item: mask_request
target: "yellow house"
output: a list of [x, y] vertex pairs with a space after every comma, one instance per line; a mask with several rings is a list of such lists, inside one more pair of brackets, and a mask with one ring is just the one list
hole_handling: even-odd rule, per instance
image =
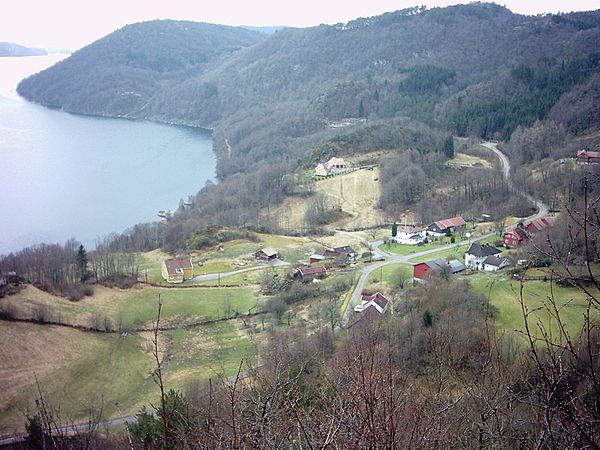
[[167, 282], [174, 283], [180, 283], [186, 280], [193, 278], [193, 265], [190, 257], [180, 257], [162, 261], [162, 276]]

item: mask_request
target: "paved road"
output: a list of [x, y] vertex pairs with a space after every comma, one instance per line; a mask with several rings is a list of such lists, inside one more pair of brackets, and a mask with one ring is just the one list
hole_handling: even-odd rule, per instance
[[[53, 433], [55, 436], [62, 435], [74, 435], [78, 433], [84, 434], [90, 430], [90, 425], [87, 423], [82, 423], [53, 429]], [[133, 423], [137, 420], [137, 416], [126, 416], [105, 421], [98, 423], [97, 429], [100, 430], [125, 424], [126, 423]], [[22, 433], [16, 435], [0, 438], [0, 446], [6, 446], [11, 445], [25, 441], [28, 437], [28, 433]]]
[[203, 275], [199, 275], [192, 278], [193, 281], [208, 281], [226, 277], [255, 270], [262, 269], [270, 267], [278, 267], [287, 266], [291, 265], [287, 262], [278, 260], [272, 263], [266, 263], [229, 272], [214, 273]]
[[487, 142], [480, 144], [484, 147], [495, 153], [501, 161], [503, 170], [503, 175], [506, 180], [510, 190], [523, 196], [537, 208], [538, 212], [534, 215], [527, 218], [528, 222], [544, 217], [549, 213], [548, 208], [541, 200], [537, 199], [526, 193], [518, 190], [510, 177], [510, 162], [507, 156], [498, 149], [496, 143]]
[[[402, 263], [409, 263], [409, 260], [430, 254], [450, 249], [454, 247], [464, 245], [482, 240], [494, 235], [496, 233], [488, 233], [488, 234], [456, 243], [408, 255], [400, 256], [401, 255], [390, 256], [387, 260], [371, 264], [363, 268], [357, 284], [349, 302], [342, 316], [341, 322], [343, 326], [347, 325], [353, 312], [354, 308], [358, 303], [368, 277], [375, 271], [386, 265]], [[496, 143], [486, 142], [481, 145], [495, 153], [501, 161], [503, 174], [510, 189], [515, 192], [523, 196], [528, 200], [535, 205], [538, 210], [535, 214], [525, 219], [524, 222], [529, 222], [537, 219], [543, 217], [548, 214], [548, 208], [544, 203], [523, 192], [517, 190], [514, 185], [510, 177], [510, 162], [507, 156], [498, 149]]]
[[262, 269], [270, 266], [267, 265], [258, 265], [260, 266], [255, 266], [237, 270], [229, 272], [213, 273], [204, 275], [199, 275], [192, 278], [192, 281], [205, 281], [216, 280], [220, 278], [225, 278], [225, 277], [234, 275], [254, 270]]

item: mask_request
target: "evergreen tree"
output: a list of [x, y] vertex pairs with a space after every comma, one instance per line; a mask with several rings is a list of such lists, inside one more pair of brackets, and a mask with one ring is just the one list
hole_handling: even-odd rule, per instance
[[365, 116], [365, 112], [364, 107], [363, 100], [361, 99], [359, 106], [358, 114], [361, 118]]
[[87, 279], [87, 253], [83, 245], [81, 243], [77, 251], [77, 266], [79, 277], [81, 282], [85, 282]]
[[394, 222], [391, 229], [391, 233], [392, 237], [394, 237], [398, 234], [397, 233], [398, 228], [396, 223]]
[[453, 137], [451, 134], [444, 142], [443, 147], [443, 151], [445, 155], [448, 159], [452, 159], [454, 156], [454, 142]]
[[422, 322], [424, 327], [427, 328], [432, 326], [433, 324], [433, 317], [432, 313], [428, 310], [426, 310], [423, 315], [422, 318]]

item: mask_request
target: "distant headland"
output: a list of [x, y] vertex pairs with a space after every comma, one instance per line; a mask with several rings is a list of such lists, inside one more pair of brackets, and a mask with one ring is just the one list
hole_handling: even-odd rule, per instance
[[27, 47], [12, 43], [6, 42], [0, 42], [0, 57], [11, 56], [41, 56], [49, 54], [46, 50], [38, 48], [33, 48]]

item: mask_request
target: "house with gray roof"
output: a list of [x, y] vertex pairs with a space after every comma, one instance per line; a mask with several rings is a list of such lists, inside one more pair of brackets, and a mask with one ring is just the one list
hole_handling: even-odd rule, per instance
[[465, 261], [464, 265], [469, 268], [475, 270], [483, 270], [483, 262], [487, 257], [501, 254], [500, 250], [493, 246], [488, 244], [482, 244], [475, 242], [470, 245], [465, 254]]

